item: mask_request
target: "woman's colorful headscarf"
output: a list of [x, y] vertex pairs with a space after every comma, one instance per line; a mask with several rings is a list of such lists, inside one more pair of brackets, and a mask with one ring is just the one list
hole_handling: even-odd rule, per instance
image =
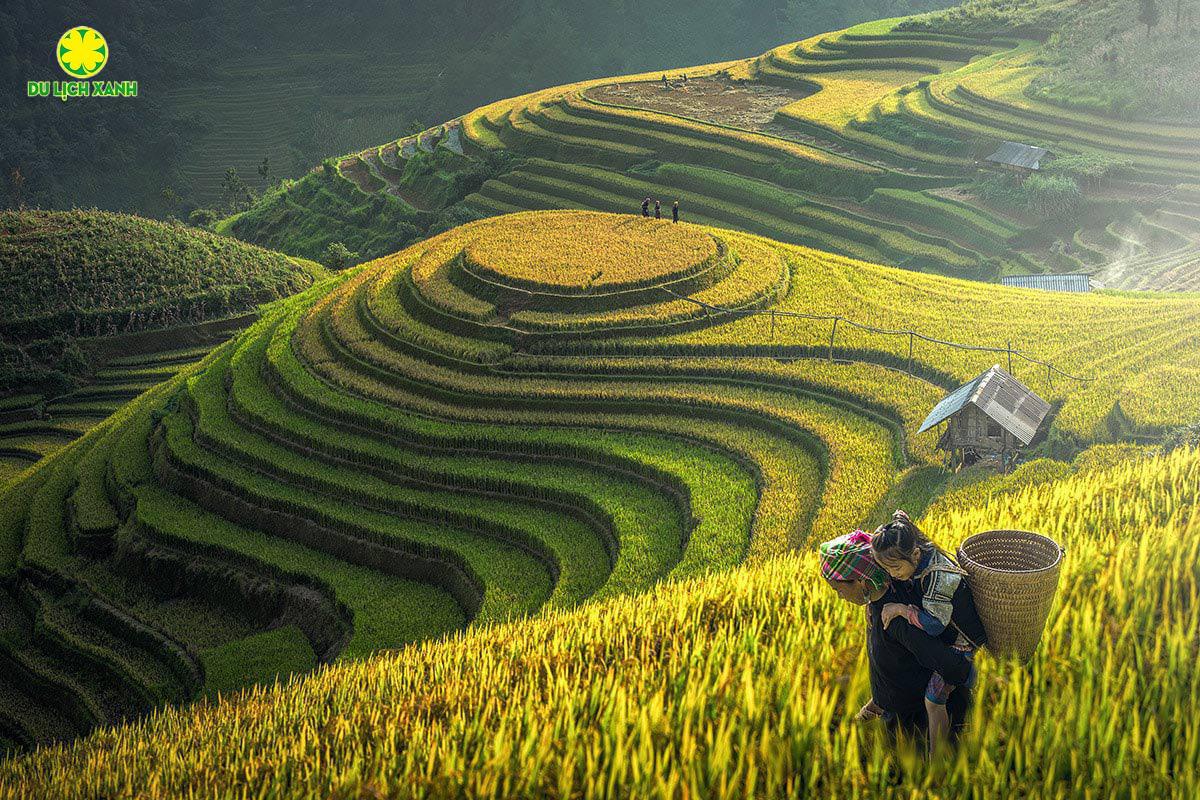
[[874, 560], [871, 547], [871, 536], [860, 529], [820, 544], [819, 549], [821, 557], [821, 571], [824, 578], [831, 581], [849, 581], [864, 580], [873, 590], [881, 590], [886, 584], [889, 577], [885, 570]]

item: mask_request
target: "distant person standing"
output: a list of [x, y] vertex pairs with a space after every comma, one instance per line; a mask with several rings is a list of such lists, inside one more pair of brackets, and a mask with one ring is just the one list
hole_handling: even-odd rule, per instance
[[672, 209], [672, 219], [673, 223], [678, 223], [679, 219], [679, 203], [677, 199], [673, 204]]
[[649, 217], [650, 198], [646, 197], [643, 201], [641, 207], [643, 217]]
[[655, 200], [654, 204], [655, 214], [655, 219], [661, 219], [661, 204], [659, 200]]

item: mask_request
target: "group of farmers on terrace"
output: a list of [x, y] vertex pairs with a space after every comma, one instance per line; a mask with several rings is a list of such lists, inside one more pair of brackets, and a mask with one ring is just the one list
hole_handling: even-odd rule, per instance
[[[661, 219], [661, 201], [647, 197], [642, 202], [641, 209], [643, 217], [650, 217], [650, 212], [651, 204], [653, 204], [653, 216], [657, 219]], [[673, 204], [672, 209], [672, 220], [675, 224], [679, 222], [679, 203], [677, 199]]]
[[954, 739], [964, 723], [975, 678], [974, 653], [988, 641], [965, 571], [924, 535], [904, 511], [897, 511], [871, 534], [858, 530], [819, 545], [822, 576], [843, 600], [867, 607], [867, 648], [872, 699], [857, 713], [860, 720], [883, 719], [891, 731], [902, 730], [911, 734], [926, 730], [931, 751]]

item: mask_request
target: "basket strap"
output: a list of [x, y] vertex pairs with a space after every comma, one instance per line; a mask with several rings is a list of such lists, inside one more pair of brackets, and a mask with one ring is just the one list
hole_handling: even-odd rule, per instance
[[970, 638], [952, 619], [950, 623], [958, 633], [960, 635], [976, 650], [980, 650], [981, 646]]

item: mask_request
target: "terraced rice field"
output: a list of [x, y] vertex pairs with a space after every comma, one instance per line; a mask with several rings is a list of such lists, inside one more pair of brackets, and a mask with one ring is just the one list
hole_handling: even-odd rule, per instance
[[[952, 69], [972, 57], [995, 50], [996, 45], [934, 42], [942, 61], [905, 62], [903, 53], [928, 50], [929, 41], [912, 34], [892, 36], [846, 33], [781, 48], [756, 61], [689, 70], [690, 86], [720, 85], [753, 95], [783, 90], [799, 95], [792, 103], [777, 101], [771, 121], [729, 119], [709, 109], [713, 102], [702, 91], [690, 113], [685, 106], [689, 91], [655, 89], [664, 97], [626, 98], [634, 86], [657, 87], [650, 75], [565, 87], [483, 108], [463, 119], [468, 140], [479, 147], [502, 147], [536, 157], [526, 166], [466, 199], [469, 207], [489, 214], [528, 208], [595, 208], [624, 211], [646, 194], [680, 202], [689, 219], [752, 231], [860, 258], [927, 271], [984, 279], [1006, 272], [1040, 271], [1045, 268], [1036, 257], [1016, 251], [1000, 238], [978, 236], [956, 224], [956, 209], [935, 196], [920, 194], [923, 205], [946, 208], [934, 216], [902, 204], [872, 202], [877, 192], [903, 189], [915, 195], [930, 187], [949, 186], [961, 179], [965, 161], [910, 162], [892, 150], [876, 148], [854, 126], [855, 121], [898, 87], [914, 84], [931, 70]], [[527, 173], [555, 169], [557, 185], [531, 184]], [[608, 172], [603, 187], [575, 176], [600, 169]], [[677, 170], [692, 171], [686, 185], [669, 179]], [[671, 162], [655, 171], [635, 167], [655, 160]], [[767, 210], [758, 197], [786, 198]], [[993, 219], [986, 209], [973, 209], [977, 217]]]
[[406, 208], [416, 213], [437, 210], [438, 199], [425, 196], [420, 186], [416, 186], [406, 177], [406, 162], [418, 152], [432, 153], [440, 147], [459, 156], [463, 155], [461, 124], [456, 121], [336, 160], [338, 178], [349, 181], [360, 194], [368, 196], [379, 193], [385, 193], [400, 199]]
[[[741, 230], [894, 266], [990, 282], [1010, 273], [1087, 272], [1105, 289], [1194, 291], [1200, 284], [1200, 203], [1193, 197], [1200, 130], [1191, 126], [1116, 121], [1052, 105], [1029, 88], [1040, 71], [1041, 42], [1014, 36], [983, 39], [913, 28], [906, 20], [884, 20], [778, 47], [760, 57], [671, 71], [671, 87], [663, 87], [660, 72], [609, 78], [558, 87], [491, 104], [437, 129], [342, 157], [337, 175], [349, 204], [343, 209], [298, 193], [288, 219], [266, 222], [277, 237], [281, 225], [307, 229], [306, 217], [367, 228], [362, 199], [391, 194], [408, 212], [438, 210], [438, 204], [403, 180], [404, 160], [419, 150], [445, 146], [470, 156], [503, 150], [526, 160], [458, 203], [466, 218], [535, 209], [633, 210], [647, 194], [669, 204], [677, 198], [686, 219]], [[1074, 221], [1049, 220], [1028, 208], [999, 210], [969, 191], [985, 157], [1007, 140], [1048, 147], [1054, 155], [1098, 154], [1121, 164], [1109, 180], [1082, 186], [1092, 209]], [[253, 225], [233, 231], [256, 241]]]
[[665, 84], [661, 81], [649, 81], [604, 84], [588, 90], [584, 95], [589, 99], [602, 103], [682, 116], [707, 122], [751, 130], [762, 130], [773, 121], [778, 110], [810, 95], [813, 90], [806, 87], [780, 86], [747, 81], [735, 81], [719, 76], [682, 81], [678, 78]]
[[320, 264], [294, 259], [204, 231], [132, 216], [82, 210], [60, 211], [25, 210], [0, 213], [0, 273], [5, 277], [5, 293], [0, 299], [0, 486], [90, 429], [130, 400], [163, 381], [247, 324], [257, 304], [291, 295], [329, 274]]
[[[1196, 368], [1197, 347], [1179, 332], [1195, 329], [1200, 306], [1193, 298], [1159, 299], [1150, 315], [1136, 299], [1109, 297], [1056, 298], [878, 267], [718, 228], [590, 212], [517, 214], [475, 223], [325, 281], [300, 295], [268, 306], [251, 329], [142, 395], [3, 490], [0, 568], [7, 576], [0, 731], [9, 747], [65, 739], [166, 703], [234, 689], [473, 627], [544, 614], [770, 558], [860, 524], [934, 460], [932, 434], [916, 438], [915, 427], [942, 392], [990, 364], [995, 355], [922, 341], [910, 358], [907, 335], [880, 336], [853, 327], [855, 319], [979, 346], [1013, 335], [1017, 349], [1102, 378], [1091, 385], [1024, 377], [1062, 407], [1055, 424], [1084, 443], [1105, 439], [1115, 400], [1154, 369]], [[828, 319], [770, 318], [770, 310], [843, 315], [831, 345]], [[170, 371], [129, 362], [113, 386]], [[1182, 406], [1147, 423], [1179, 422], [1198, 410]], [[767, 312], [737, 317], [713, 309]], [[1029, 312], [1014, 318], [1017, 297]]]
[[86, 388], [51, 398], [35, 395], [14, 398], [0, 412], [7, 421], [0, 424], [0, 485], [12, 480], [19, 474], [68, 444], [117, 411], [122, 405], [199, 360], [211, 350], [210, 345], [114, 359], [106, 364]]
[[[968, 59], [995, 51], [1000, 45], [948, 41], [912, 34], [867, 33], [881, 28], [875, 24], [781, 48], [760, 59], [689, 69], [689, 88], [663, 89], [654, 74], [569, 86], [487, 106], [463, 118], [468, 141], [481, 148], [507, 148], [534, 159], [466, 200], [467, 206], [484, 213], [504, 213], [526, 208], [594, 208], [626, 211], [647, 195], [670, 201], [678, 198], [688, 219], [750, 231], [867, 260], [957, 276], [988, 279], [1003, 273], [1045, 270], [1036, 253], [1022, 253], [996, 237], [979, 236], [957, 224], [955, 207], [922, 191], [959, 182], [969, 162], [959, 160], [911, 160], [888, 148], [875, 148], [854, 122], [900, 87], [913, 85], [928, 74], [961, 67]], [[700, 90], [692, 110], [687, 109], [687, 98], [709, 84], [754, 96], [788, 90], [798, 96], [792, 103], [777, 99], [770, 119], [745, 112], [746, 120], [710, 108], [716, 101]], [[919, 194], [923, 205], [946, 209], [931, 215], [905, 204], [873, 202], [875, 193], [895, 190]], [[906, 53], [933, 52], [941, 59], [906, 60]], [[529, 176], [553, 171], [554, 184]], [[671, 179], [681, 170], [691, 173], [686, 183]], [[994, 219], [986, 209], [973, 209], [977, 217]], [[668, 162], [656, 169], [638, 165]]]

